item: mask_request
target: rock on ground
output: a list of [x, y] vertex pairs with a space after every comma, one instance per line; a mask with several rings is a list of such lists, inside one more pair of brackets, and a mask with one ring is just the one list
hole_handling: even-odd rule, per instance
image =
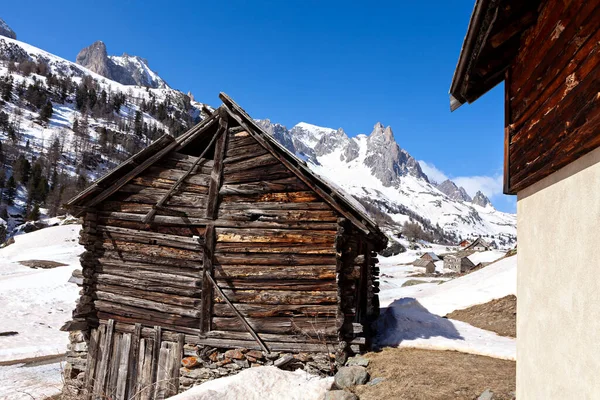
[[339, 388], [343, 389], [351, 387], [357, 385], [363, 385], [368, 381], [369, 375], [365, 367], [359, 366], [350, 366], [348, 367], [343, 367], [339, 369], [334, 378], [335, 385]]

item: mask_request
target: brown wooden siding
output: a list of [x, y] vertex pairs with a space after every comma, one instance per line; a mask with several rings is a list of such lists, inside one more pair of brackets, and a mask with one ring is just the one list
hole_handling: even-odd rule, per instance
[[540, 11], [538, 22], [523, 35], [518, 55], [509, 68], [506, 85], [507, 129], [505, 167], [506, 173], [505, 192], [513, 194], [542, 179], [600, 145], [600, 47], [600, 3], [596, 1], [575, 0], [568, 2], [546, 1]]

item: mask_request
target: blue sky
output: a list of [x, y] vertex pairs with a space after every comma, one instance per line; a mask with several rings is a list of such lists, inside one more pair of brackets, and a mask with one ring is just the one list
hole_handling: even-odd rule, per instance
[[501, 194], [503, 151], [503, 89], [501, 85], [473, 104], [464, 106], [453, 114], [449, 112], [448, 91], [474, 2], [470, 0], [415, 2], [402, 1], [384, 2], [312, 1], [308, 0], [200, 2], [194, 1], [102, 1], [95, 5], [80, 1], [64, 0], [59, 3], [31, 0], [27, 2], [6, 1], [0, 15], [16, 32], [19, 39], [73, 61], [79, 50], [97, 40], [105, 41], [109, 54], [129, 53], [147, 58], [151, 67], [173, 87], [185, 92], [191, 91], [198, 101], [219, 105], [218, 92], [224, 90], [256, 118], [269, 118], [290, 127], [301, 121], [334, 128], [342, 127], [350, 135], [369, 133], [376, 121], [391, 126], [399, 145], [443, 175], [454, 178], [470, 192], [482, 188], [500, 210], [515, 212], [515, 198]]

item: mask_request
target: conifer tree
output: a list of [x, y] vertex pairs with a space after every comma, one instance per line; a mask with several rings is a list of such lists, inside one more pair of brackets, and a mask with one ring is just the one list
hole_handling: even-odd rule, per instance
[[11, 174], [11, 176], [8, 180], [6, 185], [7, 189], [6, 196], [6, 202], [9, 206], [14, 204], [14, 200], [16, 195], [16, 183], [14, 178]]

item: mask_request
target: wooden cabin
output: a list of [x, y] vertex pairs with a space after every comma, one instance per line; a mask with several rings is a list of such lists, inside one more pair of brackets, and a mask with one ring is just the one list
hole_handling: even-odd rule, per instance
[[600, 347], [600, 309], [598, 305], [599, 279], [590, 279], [590, 273], [598, 264], [597, 251], [600, 235], [600, 0], [580, 0], [558, 1], [476, 0], [450, 90], [452, 110], [463, 104], [474, 102], [504, 80], [504, 193], [517, 195], [518, 256], [517, 381], [516, 397], [520, 399], [574, 399], [597, 398], [600, 390]]
[[435, 265], [433, 261], [426, 259], [421, 258], [416, 260], [411, 264], [415, 267], [425, 268], [425, 272], [428, 273], [434, 273], [435, 271]]
[[425, 252], [420, 258], [420, 259], [435, 262], [440, 261], [440, 258], [433, 252]]
[[343, 363], [347, 353], [363, 351], [370, 343], [370, 323], [379, 315], [377, 252], [385, 248], [387, 239], [357, 201], [318, 176], [255, 123], [229, 96], [220, 94], [223, 104], [201, 123], [177, 138], [165, 135], [104, 176], [67, 203], [76, 215], [84, 217], [81, 241], [86, 250], [81, 257], [83, 279], [81, 297], [66, 330], [82, 331], [89, 350], [84, 361], [70, 363], [70, 377], [84, 370], [86, 379], [81, 385], [89, 392], [111, 394], [118, 399], [128, 399], [140, 388], [158, 382], [176, 382], [148, 395], [155, 398], [177, 393], [181, 360], [191, 346], [199, 350], [194, 355], [208, 349], [253, 349], [263, 353], [290, 352], [336, 353], [337, 361]]
[[459, 244], [459, 246], [465, 248], [463, 247], [467, 247], [470, 243], [469, 241], [465, 239], [466, 240], [462, 240]]
[[491, 248], [490, 244], [489, 244], [480, 237], [477, 238], [477, 239], [467, 246], [466, 246], [464, 250], [472, 250], [480, 252], [487, 251], [491, 249]]

